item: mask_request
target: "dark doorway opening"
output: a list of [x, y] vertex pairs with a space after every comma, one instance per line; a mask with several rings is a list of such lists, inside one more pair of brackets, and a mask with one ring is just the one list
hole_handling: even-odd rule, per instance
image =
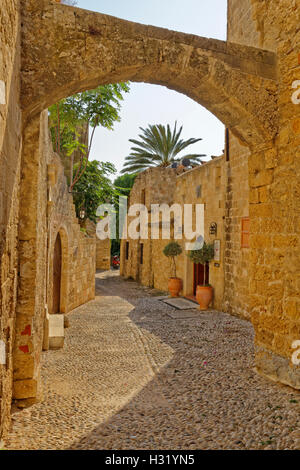
[[[199, 285], [203, 285], [204, 283], [204, 265], [200, 264], [194, 264], [194, 280], [193, 293], [195, 297], [198, 284]], [[209, 265], [208, 262], [205, 266], [206, 274], [206, 284], [210, 283], [209, 282]]]
[[53, 314], [60, 313], [61, 301], [61, 285], [62, 263], [62, 253], [61, 238], [58, 232], [54, 248], [53, 263], [53, 293], [52, 312]]

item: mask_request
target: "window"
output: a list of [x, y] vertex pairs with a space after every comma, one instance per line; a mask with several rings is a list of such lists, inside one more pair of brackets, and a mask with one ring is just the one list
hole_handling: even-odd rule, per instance
[[143, 265], [144, 251], [144, 245], [142, 244], [140, 244], [140, 264]]
[[126, 242], [126, 260], [130, 259], [129, 258], [129, 242]]
[[145, 205], [146, 203], [146, 198], [145, 189], [142, 190], [141, 199], [141, 204]]
[[249, 217], [244, 217], [246, 218], [242, 218], [241, 235], [241, 247], [244, 248], [249, 248], [249, 244], [250, 228], [250, 222]]
[[230, 129], [226, 128], [225, 133], [225, 151], [226, 161], [229, 161], [230, 159], [230, 149], [229, 134], [229, 130]]

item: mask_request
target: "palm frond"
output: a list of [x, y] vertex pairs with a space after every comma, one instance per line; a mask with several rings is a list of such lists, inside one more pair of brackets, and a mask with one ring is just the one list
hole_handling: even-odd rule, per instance
[[[139, 172], [144, 170], [149, 167], [158, 166], [166, 167], [175, 161], [179, 161], [179, 154], [188, 147], [202, 140], [201, 138], [191, 138], [187, 140], [181, 139], [183, 125], [178, 129], [176, 120], [173, 130], [169, 124], [165, 126], [161, 124], [153, 125], [149, 125], [145, 129], [140, 127], [141, 132], [137, 139], [132, 139], [128, 140], [133, 144], [130, 154], [125, 159], [124, 168], [122, 173], [129, 172]], [[206, 155], [201, 154], [190, 154], [185, 156], [195, 163], [202, 163], [200, 158]]]

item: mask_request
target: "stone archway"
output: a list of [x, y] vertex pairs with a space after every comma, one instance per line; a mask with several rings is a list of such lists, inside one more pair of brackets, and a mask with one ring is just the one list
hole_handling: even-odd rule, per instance
[[27, 1], [23, 2], [23, 25], [22, 104], [27, 120], [31, 118], [62, 98], [103, 84], [124, 81], [144, 82], [163, 85], [188, 96], [205, 107], [217, 117], [243, 142], [252, 147], [272, 139], [277, 131], [277, 77], [276, 57], [274, 53], [253, 48], [135, 23], [104, 15], [54, 3], [48, 0], [38, 1]]

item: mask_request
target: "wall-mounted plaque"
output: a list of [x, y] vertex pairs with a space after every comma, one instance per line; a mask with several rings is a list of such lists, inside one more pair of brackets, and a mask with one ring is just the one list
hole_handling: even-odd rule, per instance
[[214, 243], [214, 259], [217, 263], [218, 262], [221, 260], [221, 241], [219, 240], [215, 240]]
[[217, 235], [217, 223], [215, 222], [211, 223], [210, 226], [209, 231], [210, 235]]

